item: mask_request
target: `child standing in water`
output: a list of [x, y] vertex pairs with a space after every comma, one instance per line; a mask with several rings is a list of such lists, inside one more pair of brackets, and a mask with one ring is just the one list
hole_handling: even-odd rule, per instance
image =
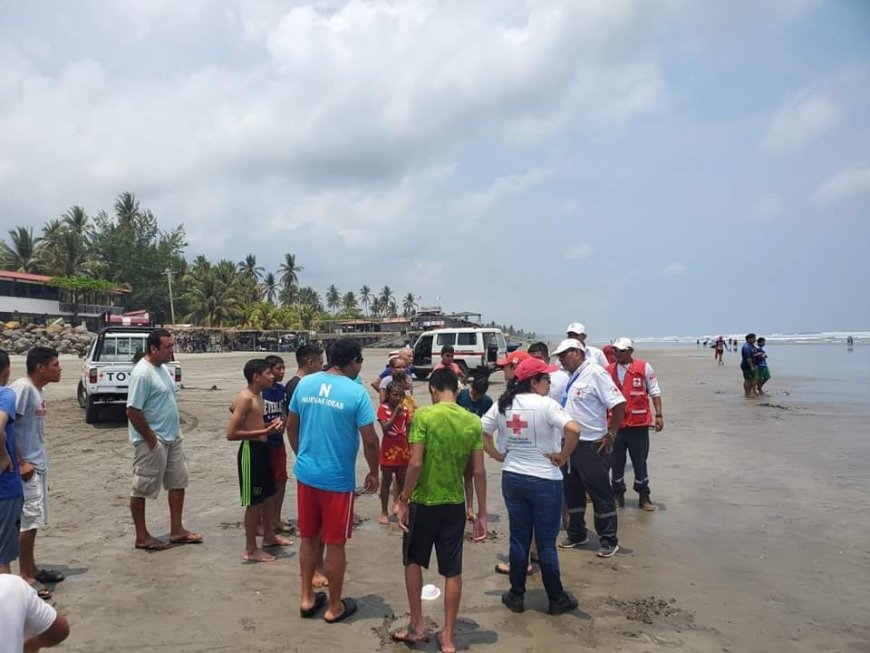
[[382, 475], [380, 488], [381, 514], [377, 523], [384, 525], [390, 523], [387, 510], [390, 489], [393, 485], [393, 476], [397, 477], [393, 500], [394, 508], [398, 503], [398, 494], [404, 486], [405, 472], [410, 459], [410, 447], [408, 441], [408, 429], [410, 421], [410, 413], [405, 403], [405, 391], [401, 381], [393, 381], [386, 388], [385, 402], [380, 405], [377, 412], [377, 418], [381, 426], [383, 434], [380, 450], [380, 464]]

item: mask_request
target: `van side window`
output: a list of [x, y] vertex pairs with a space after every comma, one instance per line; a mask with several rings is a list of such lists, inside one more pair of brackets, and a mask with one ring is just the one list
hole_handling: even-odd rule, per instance
[[458, 333], [457, 345], [462, 346], [472, 346], [476, 345], [477, 341], [477, 334], [473, 332], [469, 333], [465, 332]]
[[436, 343], [438, 347], [446, 345], [456, 345], [456, 333], [440, 333], [437, 335], [437, 339]]

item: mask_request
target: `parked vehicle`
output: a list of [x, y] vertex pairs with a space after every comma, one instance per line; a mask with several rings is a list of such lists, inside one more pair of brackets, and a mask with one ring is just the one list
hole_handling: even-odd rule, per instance
[[[136, 362], [145, 355], [147, 348], [146, 343], [151, 327], [114, 326], [102, 329], [92, 344], [86, 356], [77, 390], [77, 398], [80, 405], [85, 411], [85, 421], [90, 424], [99, 421], [101, 407], [126, 404], [130, 374]], [[173, 360], [167, 365], [178, 387], [181, 383], [181, 365]]]
[[501, 330], [492, 328], [447, 328], [424, 332], [414, 344], [414, 373], [417, 378], [425, 380], [440, 360], [441, 347], [452, 344], [455, 353], [454, 360], [468, 377], [481, 373], [488, 374], [495, 368], [496, 361], [507, 354], [505, 337]]

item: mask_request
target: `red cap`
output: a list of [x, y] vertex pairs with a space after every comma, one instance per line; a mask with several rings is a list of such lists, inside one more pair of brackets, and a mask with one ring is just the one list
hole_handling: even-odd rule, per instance
[[556, 372], [559, 368], [557, 365], [550, 365], [546, 362], [536, 358], [528, 357], [516, 367], [515, 378], [519, 381], [524, 381], [533, 377], [539, 374], [550, 373]]
[[505, 357], [496, 362], [496, 366], [502, 367], [510, 365], [516, 366], [521, 362], [529, 358], [529, 354], [525, 351], [517, 350], [510, 353]]

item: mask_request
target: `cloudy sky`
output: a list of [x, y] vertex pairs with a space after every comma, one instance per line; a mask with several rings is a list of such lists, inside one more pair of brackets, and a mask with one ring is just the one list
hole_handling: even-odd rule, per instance
[[290, 251], [305, 268], [301, 281], [321, 289], [334, 282], [342, 291], [385, 285], [452, 310], [483, 311], [484, 318], [556, 334], [570, 321], [584, 321], [593, 340], [629, 335], [870, 329], [870, 51], [870, 3], [862, 1], [524, 0], [429, 1], [91, 0], [22, 3], [3, 0], [0, 34], [0, 231], [22, 223], [38, 227], [76, 203], [91, 212], [110, 208], [117, 193], [132, 190], [167, 228], [183, 223], [188, 236], [187, 254], [239, 260], [250, 251], [272, 271]]

